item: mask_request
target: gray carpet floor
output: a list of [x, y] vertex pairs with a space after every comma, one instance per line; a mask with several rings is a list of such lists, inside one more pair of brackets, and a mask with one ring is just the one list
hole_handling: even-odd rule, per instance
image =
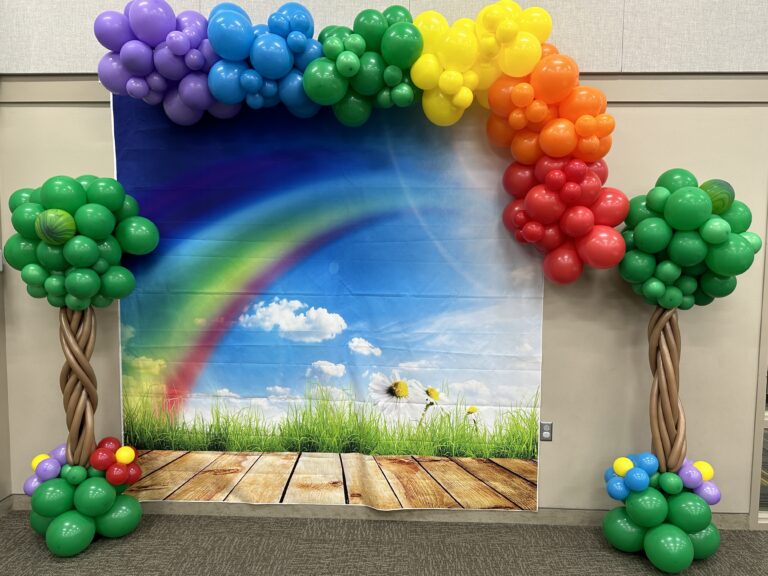
[[[195, 576], [285, 575], [296, 576], [396, 576], [609, 575], [657, 574], [644, 557], [615, 552], [604, 542], [598, 528], [345, 520], [204, 517], [192, 516], [146, 516], [136, 533], [118, 541], [98, 540], [83, 554], [73, 559], [56, 559], [49, 554], [43, 541], [27, 526], [27, 513], [13, 512], [0, 516], [0, 575], [5, 576], [147, 576], [172, 575]], [[685, 575], [734, 576], [768, 574], [768, 532], [723, 531], [723, 545], [716, 556], [692, 566]]]

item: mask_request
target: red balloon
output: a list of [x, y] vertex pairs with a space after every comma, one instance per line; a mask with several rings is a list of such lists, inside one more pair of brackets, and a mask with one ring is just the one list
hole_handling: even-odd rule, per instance
[[505, 190], [509, 195], [518, 198], [524, 198], [530, 189], [537, 184], [532, 167], [514, 162], [509, 165], [505, 171], [503, 176], [502, 183]]
[[561, 191], [560, 192], [560, 196], [563, 202], [567, 204], [575, 204], [579, 202], [581, 198], [582, 191], [580, 185], [574, 182], [566, 182]]
[[542, 239], [537, 244], [544, 252], [548, 252], [560, 246], [565, 240], [565, 236], [562, 231], [559, 224], [553, 224], [545, 227]]
[[625, 243], [620, 233], [612, 227], [603, 225], [595, 225], [587, 235], [577, 240], [576, 247], [579, 255], [584, 262], [590, 266], [600, 269], [606, 269], [616, 266], [622, 259], [625, 253]]
[[544, 227], [541, 223], [534, 221], [528, 221], [522, 228], [522, 235], [525, 240], [530, 243], [535, 243], [539, 241], [543, 238], [544, 234]]
[[114, 437], [105, 437], [98, 443], [97, 447], [100, 448], [106, 448], [106, 449], [114, 452], [122, 446], [120, 440]]
[[112, 464], [116, 461], [115, 453], [112, 451], [102, 447], [103, 448], [97, 448], [91, 455], [89, 459], [90, 464], [95, 470], [104, 471]]
[[114, 463], [109, 466], [106, 471], [106, 480], [111, 484], [115, 486], [126, 484], [128, 480], [128, 466], [120, 463]]
[[571, 243], [566, 243], [551, 251], [545, 256], [543, 264], [543, 270], [546, 277], [553, 282], [560, 284], [568, 284], [573, 282], [579, 278], [583, 269], [583, 264], [577, 252]]
[[537, 185], [529, 191], [524, 201], [525, 210], [530, 219], [537, 221], [545, 225], [554, 223], [558, 220], [565, 210], [565, 206], [557, 193], [548, 191], [543, 185]]
[[602, 184], [597, 175], [592, 172], [588, 171], [580, 184], [581, 188], [581, 196], [578, 203], [585, 206], [590, 206], [596, 202], [602, 190]]
[[604, 159], [600, 159], [595, 162], [588, 164], [589, 169], [591, 170], [596, 174], [603, 184], [607, 183], [608, 175], [608, 168], [607, 164]]
[[516, 230], [514, 233], [514, 237], [517, 242], [522, 244], [526, 244], [527, 243], [522, 233], [522, 230]]
[[538, 159], [535, 165], [534, 174], [539, 182], [543, 182], [547, 174], [553, 170], [562, 170], [566, 163], [567, 158], [555, 158], [545, 155]]
[[556, 169], [547, 173], [545, 177], [544, 182], [546, 188], [551, 191], [560, 191], [566, 183], [566, 178], [565, 173], [561, 170]]
[[139, 465], [135, 461], [127, 466], [127, 470], [128, 476], [126, 482], [128, 484], [132, 484], [138, 481], [141, 477], [142, 471]]
[[594, 215], [594, 220], [595, 224], [611, 226], [616, 226], [623, 222], [627, 216], [629, 209], [629, 202], [627, 196], [621, 191], [615, 188], [605, 187], [602, 191], [596, 202], [590, 207]]
[[595, 217], [591, 210], [584, 206], [574, 206], [566, 210], [560, 220], [560, 225], [563, 231], [568, 235], [575, 238], [582, 237], [591, 231], [595, 223]]
[[586, 164], [582, 160], [573, 159], [565, 164], [564, 169], [568, 181], [572, 182], [581, 183], [586, 175], [588, 169]]
[[515, 218], [518, 213], [524, 211], [524, 204], [523, 200], [513, 200], [508, 203], [503, 212], [502, 216], [502, 220], [505, 227], [510, 233], [514, 233], [518, 227], [515, 223]]

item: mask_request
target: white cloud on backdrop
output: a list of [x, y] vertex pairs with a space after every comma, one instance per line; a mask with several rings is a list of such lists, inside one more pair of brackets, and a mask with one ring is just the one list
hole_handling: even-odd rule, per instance
[[253, 306], [250, 314], [246, 312], [240, 316], [239, 323], [241, 327], [260, 329], [268, 332], [276, 328], [281, 337], [291, 341], [316, 343], [334, 338], [347, 328], [345, 320], [338, 314], [329, 312], [326, 308], [310, 307], [306, 304], [297, 300], [276, 299], [269, 303], [262, 301]]
[[382, 353], [381, 349], [375, 346], [365, 339], [360, 337], [353, 337], [348, 343], [349, 349], [354, 353], [366, 356], [373, 356], [380, 357]]
[[308, 379], [315, 380], [319, 380], [323, 381], [332, 378], [342, 378], [346, 373], [346, 366], [343, 364], [336, 364], [332, 362], [324, 360], [319, 360], [312, 363], [310, 368], [307, 369], [306, 375]]

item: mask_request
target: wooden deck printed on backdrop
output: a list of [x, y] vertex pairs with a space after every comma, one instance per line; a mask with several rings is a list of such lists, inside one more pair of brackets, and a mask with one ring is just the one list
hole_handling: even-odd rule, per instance
[[537, 506], [537, 461], [502, 458], [463, 458], [396, 456], [372, 456], [356, 454], [309, 453], [202, 452], [152, 450], [139, 452], [138, 461], [145, 475], [126, 492], [142, 501], [161, 500], [186, 501], [222, 501], [259, 504], [264, 503], [339, 504], [367, 505], [380, 510], [434, 508], [535, 510]]

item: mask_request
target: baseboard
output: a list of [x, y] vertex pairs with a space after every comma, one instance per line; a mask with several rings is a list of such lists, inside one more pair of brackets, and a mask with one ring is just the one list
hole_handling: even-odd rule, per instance
[[8, 512], [14, 509], [13, 506], [14, 495], [10, 495], [0, 500], [0, 515], [6, 514]]
[[[512, 512], [503, 510], [406, 510], [380, 511], [363, 506], [336, 505], [266, 504], [251, 504], [212, 502], [179, 502], [158, 501], [142, 503], [144, 513], [152, 515], [188, 515], [278, 518], [302, 518], [356, 520], [506, 524], [566, 525], [575, 526], [600, 526], [605, 510], [587, 510], [540, 508], [537, 512], [529, 511]], [[748, 514], [735, 513], [715, 513], [712, 520], [719, 528], [729, 530], [749, 530]], [[13, 510], [30, 510], [30, 499], [23, 495], [12, 495], [1, 502]]]

